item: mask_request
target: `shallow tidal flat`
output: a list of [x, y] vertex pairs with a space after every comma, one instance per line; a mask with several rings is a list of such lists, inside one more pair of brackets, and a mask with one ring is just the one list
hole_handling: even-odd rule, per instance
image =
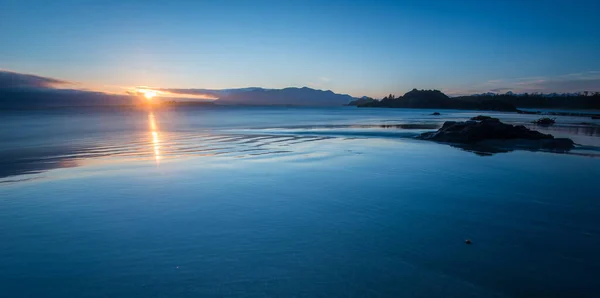
[[595, 157], [600, 135], [593, 126], [578, 126], [579, 118], [559, 117], [555, 126], [535, 128], [536, 116], [507, 113], [488, 114], [503, 121], [574, 140], [576, 147], [567, 153], [521, 150], [482, 155], [451, 145], [417, 139], [417, 135], [438, 130], [447, 121], [464, 121], [481, 113], [460, 111], [442, 111], [439, 117], [426, 110], [329, 108], [315, 109], [233, 107], [140, 111], [85, 110], [76, 115], [62, 111], [10, 114], [0, 129], [3, 145], [0, 151], [0, 234], [0, 288], [11, 297], [120, 296], [135, 297], [262, 296], [453, 297], [597, 297], [599, 292], [600, 205], [595, 184], [600, 176], [600, 159]]

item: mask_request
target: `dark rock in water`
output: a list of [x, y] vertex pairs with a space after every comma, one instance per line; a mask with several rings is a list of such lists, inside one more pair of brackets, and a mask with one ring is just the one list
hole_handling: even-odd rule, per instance
[[555, 138], [551, 135], [541, 133], [537, 131], [531, 130], [521, 125], [517, 126], [502, 123], [496, 118], [486, 118], [481, 121], [468, 121], [464, 122], [446, 121], [438, 131], [423, 133], [416, 138], [420, 139], [455, 144], [471, 151], [495, 152], [505, 152], [516, 149], [535, 150], [567, 151], [573, 148], [574, 144], [572, 140], [564, 138]]
[[441, 114], [439, 112], [435, 112], [430, 115], [436, 116], [440, 116]]
[[542, 114], [546, 115], [559, 116], [580, 117], [590, 117], [593, 119], [600, 119], [600, 114], [589, 113], [573, 112], [545, 112], [543, 113], [539, 111], [528, 111], [518, 110], [516, 111], [520, 114], [527, 114], [538, 115]]
[[541, 118], [533, 122], [535, 124], [545, 126], [549, 126], [555, 124], [555, 122], [556, 122], [554, 118], [550, 118], [544, 117], [546, 118]]
[[600, 114], [583, 113], [577, 112], [546, 112], [548, 113], [543, 113], [547, 115], [560, 116], [580, 117], [598, 117], [599, 120], [600, 118]]
[[492, 139], [532, 139], [536, 140], [543, 139], [550, 139], [554, 137], [530, 130], [523, 126], [516, 126], [505, 124], [494, 118], [478, 121], [472, 121], [461, 122], [449, 121], [445, 122], [441, 128], [436, 132], [424, 133], [418, 137], [422, 139], [445, 142], [466, 143], [472, 143]]
[[528, 111], [518, 110], [516, 111], [520, 114], [533, 114], [531, 115], [541, 114], [541, 112], [539, 111]]
[[489, 116], [479, 115], [480, 116], [476, 116], [469, 119], [472, 120], [477, 121], [490, 120], [497, 120], [499, 119], [495, 118]]
[[[600, 123], [584, 122], [580, 122], [575, 124], [582, 126], [591, 127], [592, 129], [600, 127]], [[600, 131], [597, 133], [593, 131], [591, 131], [587, 134], [590, 135], [596, 135], [600, 136]]]

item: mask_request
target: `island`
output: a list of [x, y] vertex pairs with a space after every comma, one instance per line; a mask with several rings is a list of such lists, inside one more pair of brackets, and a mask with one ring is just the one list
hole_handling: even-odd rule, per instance
[[463, 98], [451, 98], [439, 90], [420, 90], [414, 89], [399, 97], [390, 95], [379, 101], [373, 101], [357, 105], [362, 108], [368, 107], [391, 108], [409, 108], [432, 109], [449, 109], [472, 110], [485, 110], [494, 111], [517, 112], [517, 108], [512, 104], [500, 100], [492, 99], [479, 100], [475, 99], [471, 100]]
[[358, 106], [368, 104], [373, 102], [377, 100], [367, 96], [364, 96], [360, 98], [352, 101], [347, 104], [347, 106]]

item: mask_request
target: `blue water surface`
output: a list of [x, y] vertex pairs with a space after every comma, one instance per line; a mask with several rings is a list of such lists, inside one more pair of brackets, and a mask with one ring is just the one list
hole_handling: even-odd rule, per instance
[[[515, 151], [484, 156], [446, 145], [414, 140], [414, 136], [448, 120], [463, 120], [479, 113], [449, 110], [437, 118], [426, 110], [323, 108], [190, 107], [150, 110], [96, 109], [65, 109], [1, 112], [0, 141], [0, 297], [600, 297], [600, 197], [598, 189], [600, 160], [592, 150], [563, 154], [544, 152]], [[557, 127], [539, 129], [572, 138], [582, 146], [597, 147], [600, 134], [594, 127], [577, 125], [580, 120], [567, 117], [557, 119]], [[533, 115], [491, 114], [509, 123], [529, 124]]]

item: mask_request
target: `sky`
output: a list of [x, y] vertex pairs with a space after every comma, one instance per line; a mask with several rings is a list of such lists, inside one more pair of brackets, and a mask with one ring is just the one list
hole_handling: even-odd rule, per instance
[[370, 96], [378, 98], [390, 93], [402, 94], [414, 88], [439, 89], [450, 94], [467, 94], [494, 91], [567, 92], [588, 90], [600, 92], [600, 0], [514, 0], [492, 1], [482, 0], [376, 1], [311, 1], [110, 1], [60, 1], [0, 0], [0, 69], [52, 78], [73, 83], [76, 87], [109, 92], [120, 92], [133, 86], [149, 86], [153, 88], [198, 88], [215, 89], [249, 87], [282, 88], [290, 86], [327, 89], [356, 96]]

